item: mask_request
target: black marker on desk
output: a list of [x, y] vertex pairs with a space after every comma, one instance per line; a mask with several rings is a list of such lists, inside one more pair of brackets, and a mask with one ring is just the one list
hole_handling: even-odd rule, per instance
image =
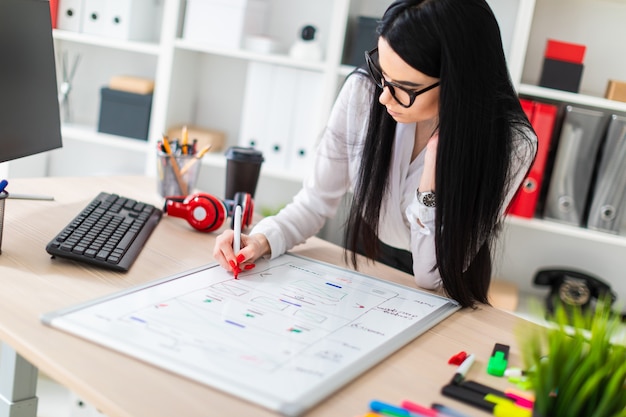
[[451, 381], [451, 384], [459, 385], [464, 379], [467, 373], [473, 364], [475, 359], [475, 354], [470, 354], [458, 367]]

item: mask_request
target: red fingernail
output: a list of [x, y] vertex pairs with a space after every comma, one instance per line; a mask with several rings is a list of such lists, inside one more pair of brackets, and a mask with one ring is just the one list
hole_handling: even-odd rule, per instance
[[237, 262], [240, 263], [244, 261], [245, 260], [245, 256], [241, 254], [239, 254], [236, 258]]
[[255, 267], [255, 264], [247, 264], [249, 265], [245, 265], [244, 268], [244, 269], [249, 270]]
[[229, 261], [229, 263], [231, 267], [233, 270], [234, 271], [237, 267], [237, 266], [234, 261], [230, 260], [232, 261]]

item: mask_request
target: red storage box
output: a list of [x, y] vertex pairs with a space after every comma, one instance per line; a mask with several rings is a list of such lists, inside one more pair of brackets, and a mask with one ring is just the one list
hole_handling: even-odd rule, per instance
[[545, 58], [579, 64], [583, 63], [586, 47], [587, 46], [583, 45], [548, 39], [544, 56]]

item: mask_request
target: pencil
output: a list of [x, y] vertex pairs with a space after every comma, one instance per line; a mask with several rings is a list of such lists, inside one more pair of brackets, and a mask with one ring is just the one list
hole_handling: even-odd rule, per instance
[[207, 145], [199, 152], [193, 156], [193, 158], [188, 161], [180, 170], [181, 175], [185, 175], [188, 170], [199, 160], [210, 150], [211, 146], [212, 145]]
[[188, 188], [182, 177], [178, 164], [174, 155], [172, 154], [170, 145], [168, 140], [166, 136], [163, 136], [163, 147], [166, 153], [169, 157], [174, 175], [183, 195], [188, 195]]
[[182, 129], [182, 135], [181, 133], [182, 139], [182, 146], [181, 146], [183, 155], [184, 154], [189, 154], [188, 143], [188, 130], [186, 124]]

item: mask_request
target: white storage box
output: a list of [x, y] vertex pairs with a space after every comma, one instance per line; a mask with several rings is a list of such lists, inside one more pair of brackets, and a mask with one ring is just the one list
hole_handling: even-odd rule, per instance
[[159, 26], [157, 19], [158, 0], [84, 0], [82, 31], [85, 33], [125, 40], [144, 41], [156, 41], [155, 27]]
[[187, 0], [183, 32], [183, 39], [197, 41], [220, 47], [231, 48], [240, 48], [246, 36], [264, 34], [266, 25], [268, 6], [266, 1], [262, 0]]
[[82, 30], [83, 0], [59, 0], [57, 16], [57, 29], [77, 32], [81, 32]]

